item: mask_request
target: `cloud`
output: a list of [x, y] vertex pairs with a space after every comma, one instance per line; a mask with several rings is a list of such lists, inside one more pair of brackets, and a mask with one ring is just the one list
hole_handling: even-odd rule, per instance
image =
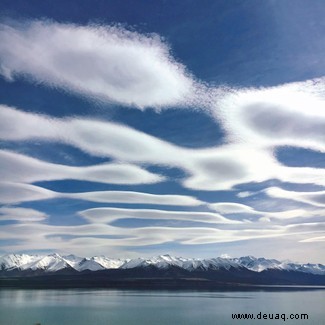
[[8, 204], [42, 200], [57, 198], [77, 199], [91, 202], [108, 203], [144, 204], [166, 205], [177, 206], [197, 206], [205, 203], [191, 196], [180, 195], [154, 194], [142, 192], [128, 191], [98, 191], [74, 193], [65, 193], [52, 191], [41, 187], [29, 184], [6, 182], [0, 182], [0, 203]]
[[44, 115], [28, 113], [5, 105], [0, 105], [0, 138], [6, 140], [27, 140], [35, 138], [51, 139], [59, 137], [62, 125], [59, 121], [48, 116]]
[[[324, 131], [325, 126], [324, 99], [324, 78], [266, 88], [231, 89], [215, 88], [201, 88], [200, 99], [210, 104], [210, 112], [222, 125], [227, 133], [228, 144], [220, 147], [192, 150], [180, 147], [130, 128], [115, 123], [83, 119], [52, 119], [46, 116], [25, 113], [3, 106], [1, 136], [6, 140], [39, 139], [64, 142], [77, 147], [91, 155], [109, 157], [128, 163], [161, 165], [181, 168], [188, 176], [181, 184], [187, 188], [199, 190], [228, 190], [239, 184], [277, 179], [284, 182], [301, 183], [310, 183], [324, 186], [323, 169], [311, 168], [294, 168], [281, 165], [275, 158], [273, 152], [277, 146], [289, 145], [308, 148], [324, 152]], [[80, 26], [43, 21], [30, 21], [22, 24], [1, 25], [0, 34], [4, 40], [0, 46], [0, 53], [7, 76], [26, 74], [51, 85], [67, 87], [79, 92], [100, 98], [104, 97], [117, 102], [140, 107], [175, 105], [182, 102], [195, 87], [192, 78], [187, 75], [184, 68], [171, 58], [168, 47], [156, 36], [145, 36], [116, 27], [90, 26]], [[134, 84], [145, 85], [146, 91], [133, 88]], [[35, 63], [34, 56], [42, 51], [40, 62]], [[155, 95], [157, 89], [164, 94], [160, 97]], [[133, 79], [135, 75], [142, 80]]]
[[[304, 167], [289, 167], [281, 165], [275, 158], [272, 150], [268, 146], [259, 144], [258, 137], [254, 145], [253, 139], [243, 143], [231, 143], [205, 149], [190, 149], [178, 146], [126, 126], [111, 122], [78, 118], [70, 119], [52, 119], [47, 116], [21, 112], [13, 108], [2, 106], [0, 113], [0, 126], [4, 126], [0, 133], [0, 137], [4, 140], [29, 140], [34, 139], [61, 142], [72, 145], [94, 156], [107, 157], [129, 164], [147, 164], [181, 168], [188, 176], [182, 181], [182, 185], [190, 189], [203, 190], [229, 190], [239, 184], [254, 182], [261, 182], [273, 179], [278, 179], [283, 182], [302, 183], [310, 183], [325, 186], [325, 181], [323, 177], [324, 169]], [[92, 168], [109, 168], [103, 165]], [[74, 175], [72, 166], [69, 175]], [[137, 168], [134, 166], [130, 166], [125, 169]], [[29, 123], [23, 123], [25, 118]], [[11, 129], [6, 125], [12, 125]], [[15, 129], [19, 130], [16, 135]], [[122, 169], [122, 164], [118, 167]]]
[[[17, 224], [3, 225], [0, 229], [0, 236], [4, 241], [11, 240], [3, 245], [4, 249], [9, 251], [26, 250], [34, 249], [37, 247], [59, 251], [72, 252], [80, 252], [84, 250], [91, 252], [97, 251], [103, 253], [119, 251], [124, 248], [131, 247], [135, 250], [138, 248], [146, 246], [159, 245], [172, 242], [182, 245], [197, 245], [248, 241], [253, 244], [252, 240], [272, 238], [281, 238], [290, 237], [300, 241], [306, 239], [315, 234], [324, 232], [324, 223], [320, 222], [306, 223], [302, 223], [294, 225], [279, 225], [260, 223], [228, 223], [229, 228], [219, 228], [217, 223], [214, 228], [206, 227], [152, 227], [124, 228], [112, 226], [101, 222], [106, 221], [104, 216], [97, 224], [95, 219], [101, 217], [97, 215], [92, 215], [93, 219], [88, 221], [94, 222], [89, 224], [71, 226], [53, 225], [35, 222], [31, 224], [27, 222], [21, 222]], [[124, 218], [124, 214], [129, 214], [123, 210], [119, 217]], [[158, 209], [157, 213], [162, 214]]]
[[[167, 45], [156, 35], [143, 35], [113, 26], [81, 26], [44, 21], [0, 24], [0, 71], [7, 81], [22, 77], [97, 100], [111, 102], [138, 108], [201, 107], [225, 130], [226, 138], [222, 145], [203, 149], [189, 149], [163, 140], [127, 126], [112, 122], [81, 117], [67, 118], [55, 118], [45, 115], [29, 113], [0, 104], [0, 139], [6, 141], [42, 141], [44, 147], [56, 141], [73, 146], [92, 156], [108, 158], [113, 162], [84, 167], [68, 166], [44, 161], [6, 150], [0, 151], [0, 202], [7, 204], [55, 198], [75, 199], [101, 203], [149, 204], [183, 206], [191, 207], [206, 204], [192, 196], [165, 195], [125, 191], [111, 191], [72, 193], [59, 193], [33, 185], [33, 182], [71, 179], [116, 184], [149, 184], [164, 181], [164, 177], [145, 170], [149, 166], [174, 167], [181, 169], [185, 177], [175, 180], [188, 189], [204, 191], [231, 190], [242, 184], [259, 183], [275, 179], [286, 183], [325, 185], [324, 168], [286, 167], [277, 160], [275, 152], [279, 146], [295, 146], [325, 152], [324, 78], [266, 88], [210, 88], [199, 83], [173, 58]], [[323, 242], [323, 236], [319, 236], [324, 227], [319, 218], [324, 215], [324, 191], [312, 192], [297, 192], [271, 188], [264, 190], [269, 199], [276, 198], [293, 200], [304, 204], [280, 208], [284, 211], [275, 211], [274, 205], [267, 211], [259, 211], [246, 204], [230, 202], [217, 202], [206, 205], [215, 212], [194, 212], [141, 209], [98, 208], [81, 211], [79, 216], [89, 224], [77, 226], [58, 226], [42, 223], [47, 216], [41, 212], [25, 208], [5, 207], [0, 210], [0, 219], [20, 221], [15, 224], [3, 226], [0, 230], [0, 238], [21, 240], [14, 248], [18, 250], [34, 248], [76, 250], [86, 247], [106, 249], [131, 246], [136, 247], [174, 242], [184, 245], [198, 245], [253, 240], [270, 238], [291, 236], [302, 243]], [[125, 218], [129, 218], [166, 221], [166, 227], [118, 228], [106, 223]], [[169, 220], [204, 222], [206, 227], [173, 227]], [[243, 191], [237, 195], [246, 203], [253, 192]], [[236, 214], [236, 220], [227, 219], [230, 214]], [[247, 214], [254, 216], [248, 221], [243, 219]]]
[[242, 204], [231, 202], [217, 202], [219, 203], [215, 203], [209, 204], [209, 208], [210, 208], [222, 214], [228, 214], [245, 213], [254, 214], [258, 213], [252, 207]]
[[[113, 122], [88, 119], [73, 118], [67, 119], [54, 119], [49, 116], [24, 112], [4, 105], [0, 105], [0, 138], [4, 140], [10, 140], [14, 141], [23, 140], [37, 140], [61, 142], [75, 146], [88, 153], [95, 156], [110, 157], [125, 161], [141, 162], [157, 164], [175, 164], [182, 160], [183, 156], [187, 151], [177, 146], [129, 127]], [[174, 156], [177, 150], [178, 155]]]
[[57, 196], [55, 192], [45, 189], [41, 187], [28, 184], [17, 183], [7, 182], [0, 182], [0, 203], [7, 204], [17, 204], [23, 202], [42, 200], [55, 198]]
[[14, 220], [24, 222], [34, 222], [46, 220], [47, 216], [46, 214], [36, 210], [28, 208], [8, 207], [1, 207], [0, 210], [0, 220]]
[[50, 163], [46, 162], [20, 154], [9, 151], [0, 150], [0, 179], [5, 182], [30, 183], [41, 181], [45, 181], [69, 179], [90, 181], [114, 184], [146, 184], [155, 183], [163, 180], [163, 177], [149, 172], [137, 166], [128, 164], [109, 163], [84, 167], [76, 167]]
[[289, 191], [276, 187], [270, 187], [264, 190], [264, 192], [268, 195], [272, 197], [279, 198], [283, 198], [292, 200], [308, 204], [313, 206], [320, 207], [325, 207], [325, 191], [307, 192], [303, 192]]
[[325, 114], [324, 110], [325, 100], [325, 94], [323, 90], [325, 86], [325, 78], [310, 80], [302, 82], [291, 83], [273, 87], [265, 88], [260, 88], [234, 89], [215, 103], [215, 108], [211, 111], [217, 119], [222, 122], [228, 134], [228, 139], [232, 142], [236, 142], [253, 144], [257, 147], [292, 146], [302, 147], [325, 152], [325, 137], [324, 133], [325, 125]]
[[72, 91], [82, 95], [102, 100], [116, 102], [124, 105], [135, 106], [140, 108], [182, 105], [191, 101], [198, 87], [183, 66], [172, 58], [169, 48], [157, 35], [142, 35], [117, 26], [94, 25], [80, 26], [73, 24], [62, 24], [46, 20], [34, 21], [4, 23], [0, 24], [0, 46], [1, 72], [9, 81], [21, 76], [26, 76], [32, 79], [50, 86]]
[[114, 221], [119, 219], [130, 218], [142, 219], [163, 220], [177, 220], [197, 222], [233, 224], [238, 224], [242, 222], [225, 218], [217, 213], [203, 212], [177, 211], [171, 211], [152, 209], [133, 209], [111, 208], [106, 208], [95, 208], [86, 210], [79, 212], [79, 215], [86, 219], [88, 221], [94, 223], [110, 223]]
[[173, 195], [155, 194], [139, 192], [127, 191], [93, 191], [95, 192], [72, 193], [58, 193], [59, 196], [67, 198], [71, 198], [84, 200], [93, 202], [110, 203], [117, 203], [148, 204], [163, 205], [186, 206], [197, 206], [202, 204], [205, 202], [200, 201], [195, 198], [190, 196], [180, 195]]
[[299, 218], [304, 218], [309, 219], [313, 217], [317, 217], [323, 215], [325, 212], [325, 210], [316, 208], [310, 209], [288, 209], [287, 207], [282, 211], [265, 211], [257, 210], [248, 205], [231, 202], [220, 202], [216, 203], [208, 204], [209, 208], [218, 212], [223, 215], [231, 214], [240, 216], [241, 214], [248, 215], [256, 215], [261, 217], [257, 221], [264, 222], [271, 222], [272, 219], [273, 224], [283, 221]]
[[[274, 175], [265, 175], [265, 167], [269, 166], [268, 170], [273, 171], [276, 163], [272, 155], [262, 151], [256, 151], [254, 147], [246, 147], [242, 145], [227, 145], [220, 147], [205, 149], [191, 149], [183, 148], [125, 126], [106, 121], [98, 121], [83, 119], [50, 119], [49, 117], [28, 113], [21, 114], [18, 110], [4, 106], [0, 112], [1, 116], [0, 123], [4, 126], [0, 135], [4, 140], [39, 139], [64, 142], [75, 146], [92, 155], [110, 157], [121, 161], [178, 167], [186, 171], [189, 176], [182, 184], [188, 188], [208, 190], [228, 189], [237, 184], [252, 181], [263, 181]], [[5, 128], [10, 122], [14, 129], [9, 130]], [[26, 124], [22, 123], [25, 118], [30, 122]], [[20, 129], [18, 134], [11, 130]], [[44, 130], [39, 126], [44, 124]], [[38, 128], [32, 127], [38, 124]], [[92, 132], [96, 128], [96, 133]]]
[[[264, 238], [290, 235], [290, 229], [286, 227], [278, 227], [258, 229], [221, 229], [205, 227], [161, 227], [127, 228], [114, 227], [103, 223], [92, 223], [84, 225], [72, 226], [61, 226], [36, 223], [31, 224], [27, 223], [22, 223], [18, 224], [1, 226], [0, 235], [3, 240], [16, 239], [22, 241], [20, 249], [30, 249], [33, 245], [37, 247], [40, 245], [45, 249], [62, 249], [61, 243], [69, 250], [75, 247], [74, 243], [91, 240], [93, 244], [103, 244], [114, 247], [125, 246], [137, 246], [156, 245], [171, 242], [177, 242], [188, 245], [197, 245], [209, 243], [218, 243], [245, 240], [256, 238]], [[301, 230], [302, 234], [305, 231]], [[102, 237], [107, 235], [107, 238]], [[306, 231], [309, 232], [307, 227]]]
[[242, 198], [246, 198], [251, 196], [255, 194], [254, 192], [247, 191], [243, 191], [238, 193], [237, 192], [237, 197]]
[[299, 241], [303, 243], [319, 242], [325, 242], [325, 236], [319, 236], [317, 237], [313, 237], [306, 239]]

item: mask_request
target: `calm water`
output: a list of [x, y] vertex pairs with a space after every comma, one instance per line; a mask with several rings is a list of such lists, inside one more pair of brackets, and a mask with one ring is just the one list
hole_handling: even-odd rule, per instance
[[[67, 325], [112, 324], [116, 325], [125, 324], [185, 324], [198, 324], [202, 325], [211, 324], [294, 324], [325, 324], [325, 290], [289, 291], [235, 291], [229, 292], [221, 291], [217, 292], [167, 291], [133, 291], [111, 290], [0, 290], [0, 325], [33, 325], [37, 323], [44, 325]], [[309, 320], [232, 320], [231, 313], [268, 313], [278, 313], [287, 315], [301, 313], [309, 313]]]

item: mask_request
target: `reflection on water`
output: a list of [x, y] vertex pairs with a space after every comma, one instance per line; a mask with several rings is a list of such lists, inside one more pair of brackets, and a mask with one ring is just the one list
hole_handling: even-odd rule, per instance
[[[0, 325], [34, 325], [38, 323], [42, 325], [61, 325], [118, 324], [231, 324], [235, 322], [230, 315], [234, 313], [309, 313], [309, 321], [287, 320], [285, 324], [322, 324], [325, 314], [323, 307], [325, 299], [325, 290], [283, 291], [240, 291], [222, 292], [162, 291], [134, 291], [112, 290], [0, 290]], [[274, 323], [279, 321], [255, 320], [254, 324]], [[248, 320], [238, 320], [237, 322], [249, 323]]]

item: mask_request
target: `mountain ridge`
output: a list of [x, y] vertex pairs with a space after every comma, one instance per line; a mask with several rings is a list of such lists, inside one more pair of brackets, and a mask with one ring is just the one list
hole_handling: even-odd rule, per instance
[[0, 257], [0, 274], [4, 275], [14, 272], [18, 274], [19, 272], [36, 271], [46, 273], [54, 273], [64, 270], [73, 270], [77, 272], [81, 272], [88, 271], [92, 272], [108, 270], [117, 270], [153, 267], [163, 270], [174, 267], [191, 272], [196, 271], [228, 270], [232, 269], [236, 270], [245, 269], [256, 273], [260, 273], [268, 270], [298, 272], [317, 275], [325, 275], [325, 265], [320, 264], [302, 263], [295, 263], [288, 261], [279, 261], [275, 259], [258, 258], [251, 256], [246, 256], [237, 258], [219, 257], [202, 259], [198, 258], [190, 258], [176, 257], [168, 255], [160, 255], [149, 258], [119, 259], [111, 258], [104, 256], [80, 257], [72, 254], [68, 255], [62, 255], [54, 253], [47, 255], [13, 254], [7, 254]]

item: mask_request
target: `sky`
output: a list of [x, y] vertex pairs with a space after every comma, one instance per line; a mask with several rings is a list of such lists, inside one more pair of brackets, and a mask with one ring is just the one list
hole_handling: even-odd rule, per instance
[[325, 263], [325, 87], [325, 3], [321, 0], [275, 0], [131, 1], [99, 0], [37, 1], [1, 0], [0, 8], [0, 254], [13, 253], [47, 254], [53, 252], [86, 256], [101, 255], [124, 258], [168, 254], [187, 257], [252, 256], [307, 262]]

